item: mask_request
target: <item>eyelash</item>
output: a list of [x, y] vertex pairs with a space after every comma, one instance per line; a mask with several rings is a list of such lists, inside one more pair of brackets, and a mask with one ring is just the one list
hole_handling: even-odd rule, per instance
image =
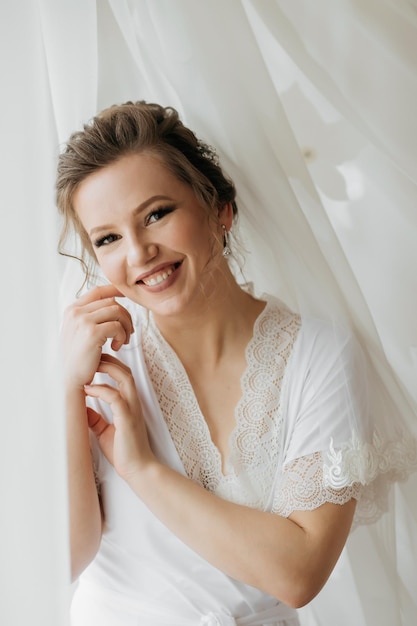
[[152, 211], [146, 216], [145, 223], [147, 225], [151, 223], [156, 223], [150, 220], [154, 216], [158, 216], [158, 219], [155, 221], [159, 221], [161, 218], [170, 213], [174, 210], [174, 206], [168, 206], [166, 207], [161, 207]]
[[[161, 218], [170, 213], [174, 210], [174, 207], [170, 206], [168, 207], [161, 207], [152, 211], [146, 216], [145, 221], [145, 226], [158, 222]], [[94, 246], [98, 248], [103, 246], [108, 245], [121, 238], [120, 236], [113, 234], [109, 234], [100, 238], [94, 242]], [[157, 217], [156, 221], [152, 221], [153, 217]]]
[[[110, 234], [100, 238], [94, 242], [94, 246], [98, 248], [102, 247], [104, 245], [108, 245], [119, 238], [118, 236], [113, 234]], [[111, 241], [107, 241], [105, 240], [110, 240], [108, 239], [112, 239]]]

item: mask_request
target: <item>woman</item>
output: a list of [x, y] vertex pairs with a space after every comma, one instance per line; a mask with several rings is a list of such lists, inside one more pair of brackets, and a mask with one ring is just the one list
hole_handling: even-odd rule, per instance
[[181, 123], [175, 110], [141, 102], [110, 107], [70, 138], [58, 165], [57, 202], [64, 219], [64, 238], [72, 226], [79, 235], [83, 249], [82, 262], [95, 261], [110, 284], [87, 291], [66, 311], [63, 328], [68, 432], [72, 576], [79, 579], [73, 603], [73, 625], [131, 625], [244, 624], [297, 625], [296, 608], [308, 603], [325, 584], [344, 546], [353, 521], [375, 514], [371, 501], [381, 477], [395, 479], [397, 467], [384, 464], [368, 414], [362, 357], [349, 333], [315, 319], [302, 318], [268, 295], [257, 297], [238, 284], [228, 264], [231, 253], [229, 234], [237, 214], [234, 185], [224, 176], [214, 152]]

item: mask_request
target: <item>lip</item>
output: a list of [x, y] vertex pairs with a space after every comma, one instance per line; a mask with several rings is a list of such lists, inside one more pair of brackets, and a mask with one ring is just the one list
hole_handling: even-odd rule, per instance
[[142, 274], [138, 277], [137, 277], [135, 282], [136, 284], [143, 283], [143, 281], [155, 274], [161, 273], [164, 269], [169, 268], [174, 266], [174, 272], [181, 265], [182, 261], [177, 261], [173, 262], [169, 262], [163, 263], [153, 268], [147, 272]]

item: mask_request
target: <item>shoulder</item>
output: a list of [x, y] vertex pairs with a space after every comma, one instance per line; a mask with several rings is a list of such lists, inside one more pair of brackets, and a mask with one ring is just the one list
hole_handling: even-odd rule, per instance
[[311, 415], [322, 424], [326, 414], [332, 423], [336, 423], [352, 411], [363, 416], [367, 411], [368, 377], [365, 357], [352, 330], [342, 324], [312, 317], [302, 317], [300, 329], [287, 370], [287, 390], [291, 399], [298, 396], [300, 415]]
[[273, 335], [282, 334], [289, 331], [295, 339], [301, 326], [301, 318], [299, 314], [288, 307], [284, 302], [277, 298], [264, 293], [261, 299], [265, 301], [266, 305], [258, 319], [258, 325], [262, 333], [266, 335]]
[[302, 317], [300, 330], [295, 350], [298, 357], [305, 363], [313, 364], [320, 367], [325, 371], [335, 366], [336, 363], [345, 366], [356, 363], [362, 360], [362, 353], [356, 338], [352, 330], [346, 326], [340, 323], [312, 317]]
[[292, 347], [286, 373], [287, 378], [295, 376], [298, 384], [303, 380], [310, 379], [312, 375], [315, 381], [332, 378], [338, 373], [351, 379], [354, 372], [363, 372], [364, 365], [363, 354], [358, 342], [352, 330], [348, 326], [337, 320], [333, 321], [299, 313], [290, 309], [284, 302], [274, 296], [265, 295], [261, 297], [267, 301], [264, 318], [265, 323], [272, 325], [281, 337], [280, 341], [287, 341]]
[[262, 325], [267, 328], [273, 328], [278, 332], [284, 332], [290, 329], [294, 332], [295, 348], [303, 353], [306, 357], [314, 354], [327, 355], [344, 350], [353, 349], [356, 343], [354, 335], [348, 327], [338, 322], [334, 322], [324, 319], [302, 314], [293, 310], [282, 301], [274, 296], [264, 294], [261, 298], [268, 303], [263, 314]]

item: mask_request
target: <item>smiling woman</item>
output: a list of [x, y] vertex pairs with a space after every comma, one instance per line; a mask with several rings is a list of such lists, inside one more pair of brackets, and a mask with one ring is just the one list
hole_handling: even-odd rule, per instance
[[99, 265], [107, 279], [129, 298], [152, 309], [156, 316], [161, 310], [194, 315], [202, 300], [206, 302], [208, 297], [214, 297], [214, 291], [220, 283], [218, 272], [226, 270], [222, 265], [222, 225], [230, 230], [233, 214], [230, 203], [214, 209], [198, 202], [192, 188], [174, 176], [161, 159], [146, 151], [127, 155], [89, 176], [80, 183], [73, 196], [73, 205], [79, 220], [87, 234]]
[[82, 225], [73, 211], [72, 199], [77, 187], [87, 176], [128, 155], [144, 153], [162, 161], [176, 179], [191, 187], [201, 206], [214, 208], [230, 201], [234, 215], [237, 210], [235, 202], [235, 191], [233, 183], [225, 177], [219, 165], [216, 153], [181, 123], [175, 110], [152, 104], [139, 106], [127, 101], [124, 105], [107, 109], [97, 116], [93, 125], [86, 125], [83, 132], [74, 133], [65, 153], [61, 160], [57, 186], [58, 203], [64, 218], [64, 226], [61, 242], [63, 243], [73, 223], [80, 236], [85, 250], [88, 254], [83, 260], [94, 255], [90, 240]]
[[385, 508], [388, 484], [405, 476], [415, 454], [414, 442], [401, 429], [389, 436], [375, 424], [368, 406], [365, 360], [349, 330], [290, 310], [283, 302], [267, 294], [256, 295], [238, 284], [229, 264], [230, 250], [228, 235], [237, 217], [234, 184], [224, 175], [215, 153], [183, 125], [174, 109], [140, 102], [108, 108], [70, 138], [58, 164], [57, 201], [65, 220], [64, 235], [74, 226], [84, 248], [83, 262], [89, 257], [98, 265], [110, 284], [87, 291], [65, 311], [63, 329], [65, 390], [67, 409], [72, 574], [79, 579], [72, 608], [73, 626], [134, 626], [140, 621], [150, 626], [197, 625], [296, 626], [297, 610], [318, 594], [337, 562], [352, 525], [376, 520]]

